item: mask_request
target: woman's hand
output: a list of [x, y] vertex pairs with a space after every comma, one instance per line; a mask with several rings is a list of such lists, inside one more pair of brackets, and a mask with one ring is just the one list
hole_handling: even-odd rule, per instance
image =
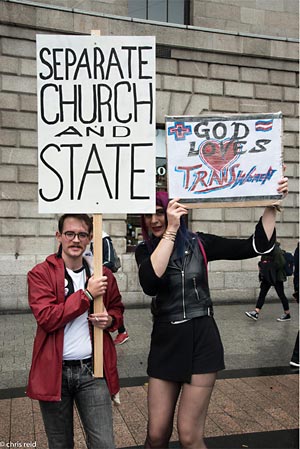
[[[282, 198], [282, 199], [286, 197], [288, 193], [288, 178], [283, 176], [282, 177], [278, 183], [277, 192], [283, 195]], [[282, 166], [283, 170], [283, 175], [286, 170], [286, 166], [283, 162]]]
[[[276, 209], [280, 210], [280, 207], [275, 205], [274, 206], [270, 205], [272, 206], [267, 206], [264, 211], [262, 218], [262, 223], [266, 234], [269, 240], [270, 240], [274, 231], [276, 219]], [[288, 179], [287, 177], [283, 177], [279, 180], [278, 185], [277, 192], [283, 195], [282, 199], [286, 197], [288, 193]], [[285, 166], [284, 169], [285, 171]]]
[[185, 206], [179, 203], [179, 198], [175, 198], [171, 200], [170, 200], [168, 204], [167, 211], [167, 216], [168, 224], [167, 228], [169, 231], [173, 231], [177, 232], [178, 228], [179, 230], [181, 216], [189, 214], [188, 213], [188, 211]]
[[[164, 229], [164, 233], [159, 243], [153, 252], [150, 258], [154, 272], [159, 278], [163, 275], [166, 269], [171, 255], [174, 248], [175, 237], [180, 225], [180, 218], [184, 215], [188, 214], [186, 207], [179, 203], [179, 198], [175, 198], [169, 201], [166, 213], [167, 213], [167, 228]], [[168, 236], [168, 232], [170, 233]]]
[[283, 177], [279, 180], [278, 185], [277, 192], [283, 195], [282, 198], [285, 198], [287, 196], [288, 192], [288, 179], [287, 177]]

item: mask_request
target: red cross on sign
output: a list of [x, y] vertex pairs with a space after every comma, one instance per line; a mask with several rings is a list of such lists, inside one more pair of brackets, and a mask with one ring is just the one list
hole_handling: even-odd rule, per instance
[[171, 128], [171, 126], [168, 130], [168, 135], [172, 135], [172, 133], [175, 137], [175, 140], [183, 140], [187, 137], [185, 136], [188, 135], [192, 134], [191, 126], [186, 126], [185, 127], [184, 122], [175, 122], [175, 126]]

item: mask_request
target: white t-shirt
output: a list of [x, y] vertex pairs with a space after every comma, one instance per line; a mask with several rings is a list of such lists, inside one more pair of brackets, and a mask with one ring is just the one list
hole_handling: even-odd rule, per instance
[[[92, 354], [92, 347], [88, 323], [88, 311], [84, 312], [84, 313], [68, 323], [65, 327], [64, 332], [63, 360], [74, 360], [90, 358]], [[67, 268], [67, 271], [73, 282], [74, 292], [85, 288], [86, 276], [85, 270], [82, 266], [82, 270], [75, 272]], [[69, 282], [65, 280], [66, 284]]]

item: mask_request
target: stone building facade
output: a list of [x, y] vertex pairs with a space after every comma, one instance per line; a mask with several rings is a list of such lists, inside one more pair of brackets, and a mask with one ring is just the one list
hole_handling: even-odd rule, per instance
[[[0, 156], [0, 184], [1, 188], [0, 207], [1, 238], [0, 251], [0, 311], [15, 310], [27, 310], [26, 273], [37, 263], [56, 250], [55, 234], [58, 216], [39, 214], [37, 206], [37, 119], [35, 46], [36, 34], [89, 34], [94, 29], [100, 29], [103, 35], [156, 35], [157, 53], [156, 124], [163, 127], [165, 115], [214, 115], [221, 114], [283, 112], [284, 160], [289, 181], [290, 193], [277, 220], [277, 234], [283, 248], [293, 251], [298, 241], [298, 194], [299, 190], [298, 153], [298, 86], [299, 78], [298, 55], [298, 2], [293, 0], [190, 0], [190, 26], [128, 18], [128, 0], [85, 1], [71, 0], [44, 0], [38, 1], [0, 0]], [[254, 301], [258, 292], [257, 259], [235, 262], [225, 261], [210, 263], [209, 270], [212, 298], [216, 301]], [[229, 208], [218, 209], [194, 209], [189, 215], [189, 228], [194, 229], [230, 237], [249, 237], [263, 209], [259, 208]], [[122, 269], [116, 276], [126, 305], [146, 305], [150, 300], [143, 295], [139, 286], [134, 256], [126, 247], [127, 215], [104, 215], [104, 229], [109, 232], [122, 259]], [[291, 294], [292, 284], [290, 277], [287, 292]]]

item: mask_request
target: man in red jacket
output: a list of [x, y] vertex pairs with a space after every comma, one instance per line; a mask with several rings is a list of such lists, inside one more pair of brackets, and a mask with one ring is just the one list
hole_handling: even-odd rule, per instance
[[[119, 392], [116, 350], [110, 334], [122, 325], [124, 308], [116, 281], [111, 271], [103, 267], [103, 276], [95, 279], [87, 262], [82, 256], [92, 237], [92, 221], [87, 214], [65, 214], [59, 219], [56, 237], [60, 245], [58, 253], [51, 255], [43, 262], [34, 267], [28, 274], [28, 290], [29, 304], [38, 324], [34, 345], [27, 394], [30, 398], [39, 400], [44, 423], [50, 449], [73, 449], [73, 406], [75, 401], [85, 431], [88, 449], [114, 449], [111, 398]], [[103, 358], [104, 378], [93, 378], [93, 325], [103, 329]], [[104, 313], [93, 313], [93, 298], [103, 295]]]

